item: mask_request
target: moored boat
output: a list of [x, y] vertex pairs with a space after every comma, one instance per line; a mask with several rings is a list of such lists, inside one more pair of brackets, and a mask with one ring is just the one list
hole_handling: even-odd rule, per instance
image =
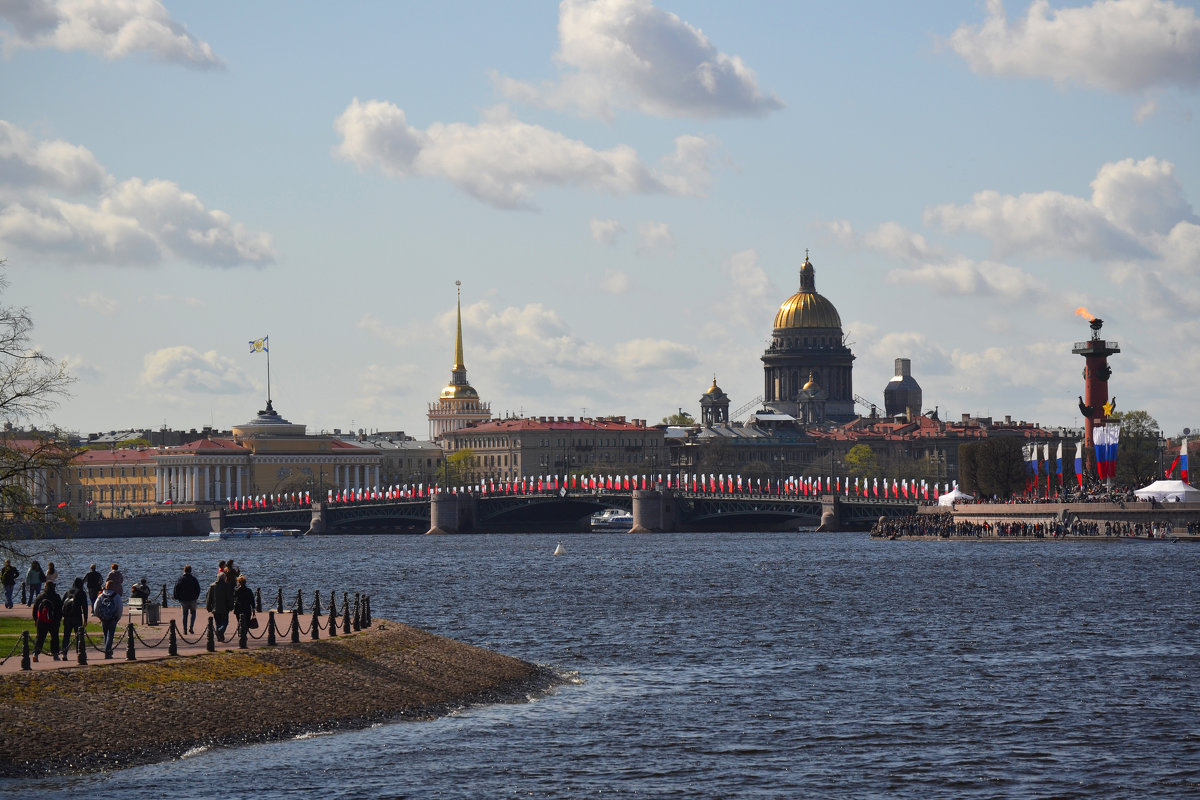
[[244, 539], [266, 537], [279, 537], [284, 536], [299, 537], [304, 535], [304, 531], [297, 529], [251, 527], [249, 528], [227, 528], [220, 531], [213, 531], [209, 533], [209, 539]]
[[590, 522], [591, 530], [616, 530], [629, 531], [633, 525], [633, 516], [631, 512], [615, 508], [610, 508], [592, 515]]

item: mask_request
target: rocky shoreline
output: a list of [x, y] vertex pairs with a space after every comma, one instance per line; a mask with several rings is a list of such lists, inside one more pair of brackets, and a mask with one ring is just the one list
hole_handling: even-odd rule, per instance
[[108, 662], [84, 668], [0, 676], [0, 777], [14, 777], [54, 773], [107, 771], [176, 758], [193, 748], [285, 739], [306, 732], [364, 727], [380, 721], [432, 719], [468, 705], [523, 702], [564, 682], [553, 670], [399, 624], [377, 620], [372, 628], [355, 635], [245, 651], [232, 651], [146, 662]]

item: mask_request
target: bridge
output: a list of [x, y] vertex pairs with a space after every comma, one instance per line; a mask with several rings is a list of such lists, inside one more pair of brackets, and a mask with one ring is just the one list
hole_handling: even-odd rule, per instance
[[343, 503], [316, 502], [310, 506], [242, 511], [221, 510], [210, 512], [210, 529], [254, 527], [296, 528], [313, 533], [440, 533], [565, 531], [588, 530], [591, 515], [610, 507], [631, 511], [635, 520], [630, 532], [792, 530], [820, 527], [825, 530], [866, 530], [881, 517], [895, 518], [917, 513], [917, 501], [882, 499], [831, 494], [804, 497], [746, 493], [710, 493], [660, 489], [624, 491], [562, 490], [555, 492], [520, 494], [438, 493], [432, 497]]

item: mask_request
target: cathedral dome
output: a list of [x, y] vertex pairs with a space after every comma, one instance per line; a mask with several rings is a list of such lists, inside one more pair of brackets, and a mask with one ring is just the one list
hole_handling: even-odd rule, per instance
[[442, 391], [439, 399], [478, 399], [479, 395], [473, 387], [467, 384], [458, 385], [450, 384], [445, 387]]
[[800, 290], [785, 301], [778, 310], [774, 322], [774, 329], [841, 328], [841, 320], [836, 308], [828, 299], [816, 292], [814, 269], [807, 257], [800, 271], [801, 283]]

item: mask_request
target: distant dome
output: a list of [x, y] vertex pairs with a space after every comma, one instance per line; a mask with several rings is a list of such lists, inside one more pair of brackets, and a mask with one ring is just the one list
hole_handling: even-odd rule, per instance
[[800, 272], [801, 283], [800, 290], [789, 298], [780, 306], [774, 321], [774, 329], [841, 328], [840, 317], [832, 302], [815, 291], [815, 271], [807, 256]]
[[724, 396], [725, 394], [721, 388], [717, 384], [715, 374], [711, 386], [705, 393], [705, 395], [716, 397]]
[[812, 372], [810, 372], [808, 380], [802, 388], [802, 390], [806, 392], [819, 390], [819, 386], [816, 382]]
[[478, 399], [479, 396], [476, 390], [468, 384], [457, 385], [451, 384], [443, 388], [439, 399]]

